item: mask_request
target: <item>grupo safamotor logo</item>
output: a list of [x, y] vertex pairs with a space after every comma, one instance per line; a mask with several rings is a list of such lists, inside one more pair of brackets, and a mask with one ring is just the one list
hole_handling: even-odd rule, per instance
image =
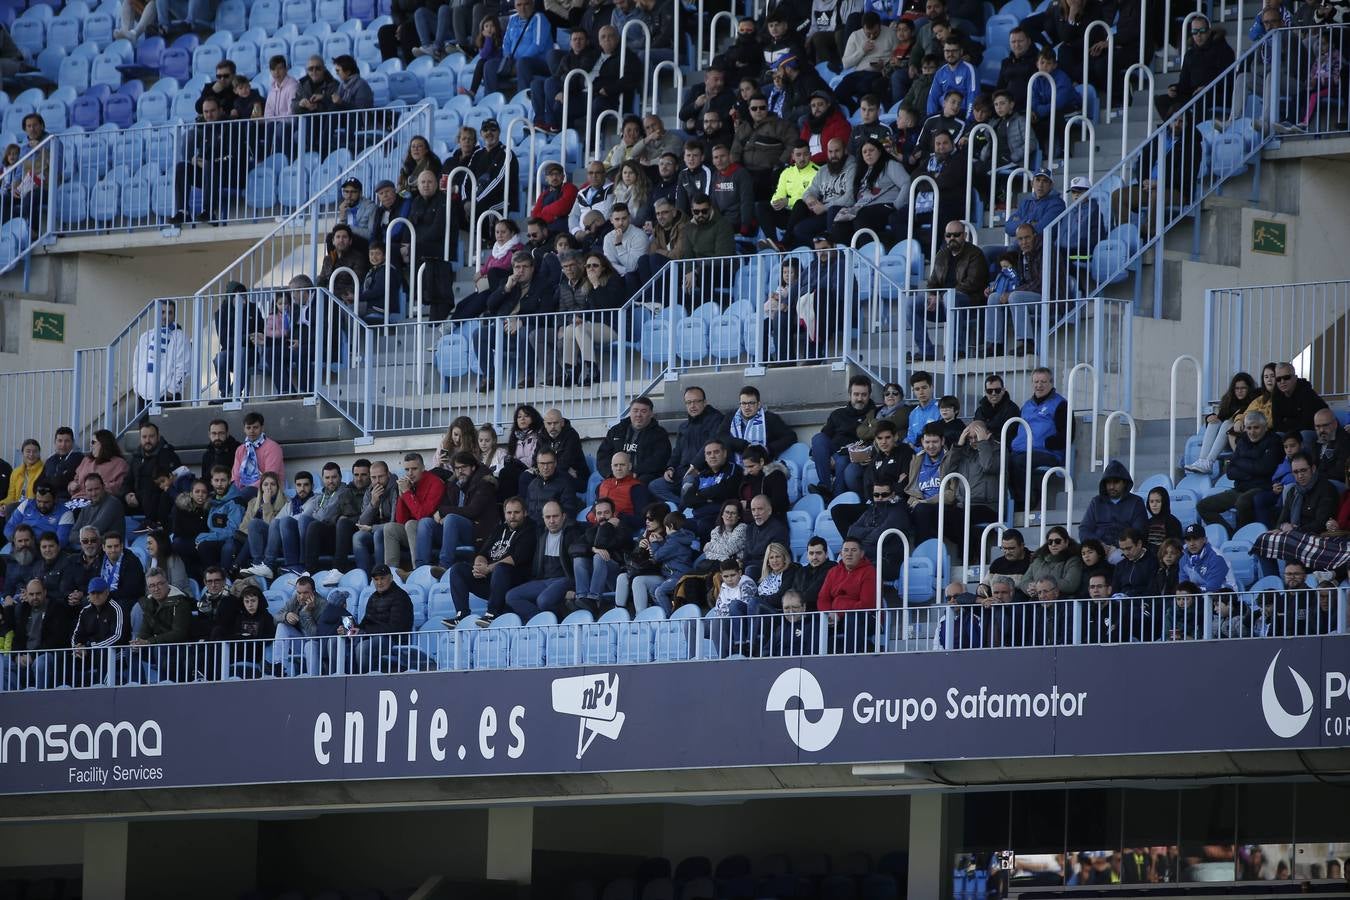
[[1277, 651], [1266, 671], [1262, 685], [1261, 696], [1262, 711], [1267, 725], [1276, 736], [1285, 739], [1293, 738], [1304, 730], [1312, 715], [1314, 700], [1312, 692], [1306, 680], [1291, 666], [1286, 666], [1299, 692], [1301, 711], [1291, 713], [1286, 709], [1276, 693], [1275, 678], [1281, 651]]
[[[842, 725], [843, 708], [825, 706], [822, 688], [813, 674], [805, 669], [795, 667], [786, 670], [779, 675], [769, 690], [765, 709], [769, 712], [783, 712], [788, 736], [797, 747], [808, 752], [820, 751], [829, 746]], [[800, 702], [795, 708], [789, 708], [789, 702], [794, 699]]]

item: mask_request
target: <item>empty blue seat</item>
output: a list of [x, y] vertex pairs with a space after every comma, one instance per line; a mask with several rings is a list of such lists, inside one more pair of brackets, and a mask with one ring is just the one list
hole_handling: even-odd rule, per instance
[[184, 80], [191, 76], [191, 57], [187, 50], [177, 47], [170, 47], [160, 56], [159, 71], [163, 75]]
[[260, 28], [270, 33], [276, 30], [281, 25], [281, 5], [279, 0], [254, 0], [248, 14], [248, 25], [250, 29]]
[[56, 81], [61, 87], [70, 87], [79, 92], [86, 90], [90, 83], [90, 62], [86, 59], [81, 57], [67, 56], [61, 60]]
[[215, 32], [229, 32], [233, 34], [240, 34], [246, 29], [247, 17], [246, 9], [243, 0], [222, 0], [216, 11], [215, 24]]
[[390, 99], [403, 101], [412, 104], [422, 99], [423, 95], [422, 83], [416, 74], [408, 71], [397, 71], [388, 73], [388, 86]]
[[217, 44], [202, 44], [192, 53], [192, 60], [191, 71], [193, 75], [201, 75], [211, 79], [214, 75], [215, 68], [225, 57], [225, 48]]
[[281, 25], [287, 25], [306, 26], [314, 21], [314, 13], [312, 4], [307, 0], [284, 0], [281, 9]]
[[112, 42], [116, 26], [114, 16], [108, 12], [100, 10], [90, 14], [82, 23], [83, 38], [85, 42], [92, 43], [97, 47], [104, 48]]
[[76, 100], [71, 112], [71, 126], [86, 130], [94, 130], [102, 124], [102, 104], [96, 96], [86, 94]]
[[709, 357], [708, 337], [706, 319], [690, 317], [680, 321], [676, 326], [675, 342], [677, 356], [682, 362], [696, 364], [704, 361]]
[[88, 192], [83, 184], [76, 182], [69, 182], [58, 186], [56, 196], [57, 220], [61, 227], [68, 228], [79, 226], [84, 224], [88, 217]]
[[91, 192], [88, 203], [89, 217], [96, 223], [105, 224], [112, 221], [118, 217], [120, 202], [120, 186], [110, 179], [98, 183]]
[[30, 18], [25, 16], [16, 21], [10, 30], [10, 34], [15, 44], [34, 58], [46, 45], [46, 23], [36, 17]]
[[72, 18], [57, 17], [47, 25], [46, 34], [46, 46], [50, 48], [59, 48], [70, 51], [80, 44], [80, 22]]
[[112, 94], [103, 102], [103, 120], [116, 125], [121, 128], [130, 128], [135, 120], [135, 104], [132, 98], [123, 94]]
[[143, 94], [136, 102], [136, 122], [145, 125], [161, 125], [168, 121], [170, 112], [170, 98], [162, 92], [151, 91]]

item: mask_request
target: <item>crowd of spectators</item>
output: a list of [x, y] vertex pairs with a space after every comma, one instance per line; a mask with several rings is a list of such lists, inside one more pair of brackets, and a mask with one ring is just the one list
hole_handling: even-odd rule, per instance
[[[895, 543], [879, 554], [882, 533], [898, 528], [914, 547], [940, 537], [961, 557], [985, 525], [999, 520], [1001, 478], [1015, 498], [1026, 467], [1062, 465], [1069, 420], [1049, 369], [1037, 369], [1021, 405], [992, 374], [972, 420], [960, 419], [954, 397], [932, 398], [932, 375], [914, 372], [909, 403], [900, 384], [884, 384], [879, 405], [867, 376], [851, 377], [846, 398], [809, 442], [818, 483], [808, 484], [837, 531], [837, 558], [819, 532], [794, 554], [786, 457], [796, 436], [755, 386], [742, 387], [735, 408], [723, 412], [696, 386], [683, 391], [685, 415], [668, 431], [644, 396], [600, 440], [592, 466], [578, 433], [559, 410], [519, 406], [506, 433], [458, 417], [431, 454], [408, 450], [395, 461], [357, 459], [346, 475], [336, 462], [287, 475], [284, 451], [255, 411], [244, 416], [241, 442], [223, 418], [211, 422], [199, 469], [189, 469], [151, 420], [143, 420], [129, 454], [104, 430], [83, 453], [63, 427], [46, 459], [36, 438], [25, 441], [19, 466], [0, 470], [7, 554], [2, 597], [8, 673], [24, 684], [51, 684], [49, 652], [58, 648], [240, 640], [262, 669], [261, 642], [331, 635], [399, 635], [413, 630], [412, 601], [403, 586], [417, 568], [448, 585], [454, 612], [442, 624], [487, 626], [509, 611], [527, 622], [540, 612], [675, 609], [696, 603], [719, 654], [868, 650], [879, 605], [899, 605], [900, 551]], [[1249, 517], [1281, 535], [1333, 535], [1350, 530], [1350, 499], [1343, 499], [1350, 437], [1309, 385], [1285, 362], [1267, 367], [1269, 389], [1240, 372], [1209, 424], [1204, 451], [1228, 462], [1234, 490], [1211, 493], [1199, 508], [1211, 525], [1179, 523], [1165, 487], [1136, 494], [1133, 473], [1111, 460], [1075, 530], [1050, 526], [1041, 548], [1028, 547], [1022, 531], [1008, 529], [973, 595], [957, 580], [944, 593], [955, 609], [932, 637], [941, 645], [962, 647], [1331, 633], [1338, 630], [1337, 571], [1314, 573], [1298, 558], [1284, 564], [1279, 588], [1244, 597], [1229, 554], [1216, 547], [1215, 524], [1231, 533]], [[374, 585], [358, 619], [343, 577], [356, 569]], [[375, 643], [359, 640], [349, 662], [361, 670], [385, 664]], [[217, 657], [207, 652], [175, 658], [174, 666], [210, 673]], [[269, 614], [261, 589], [282, 576], [290, 593]], [[1002, 425], [1015, 415], [1031, 424], [1001, 448]], [[1283, 450], [1266, 426], [1265, 407], [1290, 439]], [[316, 645], [304, 645], [307, 671], [322, 669]], [[1069, 600], [1089, 600], [1077, 625]], [[470, 595], [486, 601], [486, 612], [473, 615]], [[1276, 495], [1262, 504], [1245, 496], [1252, 490]]]

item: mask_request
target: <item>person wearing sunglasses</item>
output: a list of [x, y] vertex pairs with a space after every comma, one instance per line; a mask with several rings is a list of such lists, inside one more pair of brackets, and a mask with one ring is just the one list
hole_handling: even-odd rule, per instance
[[975, 409], [973, 418], [983, 422], [996, 440], [1000, 439], [1004, 424], [1012, 418], [1019, 415], [1020, 409], [1007, 391], [1003, 377], [996, 373], [987, 376], [984, 382], [983, 395]]
[[337, 91], [336, 81], [327, 69], [322, 56], [314, 55], [308, 59], [305, 69], [306, 74], [299, 81], [292, 104], [292, 115], [331, 111], [333, 107], [332, 97]]
[[1277, 363], [1275, 374], [1275, 390], [1272, 396], [1272, 428], [1283, 435], [1292, 432], [1309, 432], [1303, 436], [1305, 446], [1313, 446], [1316, 440], [1314, 420], [1316, 413], [1328, 406], [1306, 379], [1299, 378], [1290, 362]]
[[1030, 598], [1038, 596], [1037, 585], [1044, 579], [1049, 579], [1055, 584], [1062, 595], [1068, 597], [1076, 596], [1082, 583], [1082, 564], [1080, 548], [1063, 526], [1053, 526], [1048, 530], [1045, 545], [1033, 553], [1027, 570], [1020, 580], [1019, 586]]
[[1161, 117], [1165, 120], [1189, 100], [1195, 92], [1209, 85], [1235, 61], [1235, 53], [1222, 31], [1215, 30], [1207, 17], [1196, 16], [1190, 19], [1189, 38], [1191, 45], [1187, 50], [1177, 82], [1167, 89], [1166, 94], [1155, 97], [1155, 105]]

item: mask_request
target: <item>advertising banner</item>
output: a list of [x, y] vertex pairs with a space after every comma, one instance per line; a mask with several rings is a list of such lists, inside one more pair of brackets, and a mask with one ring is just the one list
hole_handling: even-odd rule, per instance
[[9, 693], [0, 697], [0, 794], [323, 781], [786, 765], [1350, 747], [1350, 638], [1335, 637], [721, 661], [562, 669], [427, 673]]

